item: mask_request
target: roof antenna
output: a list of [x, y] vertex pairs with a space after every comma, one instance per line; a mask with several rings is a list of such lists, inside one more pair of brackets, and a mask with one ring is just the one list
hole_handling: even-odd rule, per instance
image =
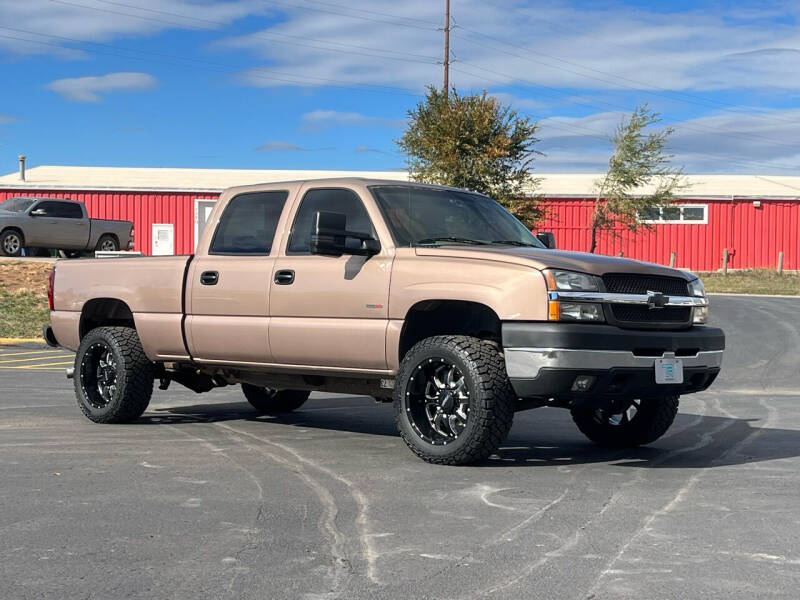
[[19, 162], [19, 176], [21, 181], [26, 181], [25, 168], [26, 156], [22, 154], [18, 156]]

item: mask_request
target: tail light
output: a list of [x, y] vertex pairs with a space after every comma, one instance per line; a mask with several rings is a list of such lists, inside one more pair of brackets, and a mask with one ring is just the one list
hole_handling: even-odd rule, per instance
[[52, 312], [54, 309], [54, 284], [56, 268], [54, 266], [49, 273], [47, 294], [49, 308]]
[[131, 226], [130, 233], [130, 241], [128, 245], [128, 250], [133, 250], [135, 246], [135, 233], [134, 226]]

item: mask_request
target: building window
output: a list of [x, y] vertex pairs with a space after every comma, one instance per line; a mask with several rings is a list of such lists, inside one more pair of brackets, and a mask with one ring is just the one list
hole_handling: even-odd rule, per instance
[[652, 208], [643, 210], [639, 212], [639, 218], [643, 223], [652, 224], [708, 224], [708, 206], [704, 204], [692, 205], [686, 204], [684, 205], [676, 205], [660, 208]]

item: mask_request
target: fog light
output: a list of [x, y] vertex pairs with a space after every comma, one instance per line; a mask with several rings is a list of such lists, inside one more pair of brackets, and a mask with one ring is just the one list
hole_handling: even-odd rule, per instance
[[597, 321], [603, 321], [604, 319], [601, 305], [596, 303], [587, 303], [561, 302], [560, 307], [560, 316], [561, 320]]
[[707, 323], [708, 317], [708, 307], [695, 307], [693, 310], [693, 323], [698, 324], [703, 324]]
[[596, 379], [595, 376], [581, 375], [576, 377], [571, 388], [571, 391], [580, 392], [584, 392], [589, 391], [594, 384]]

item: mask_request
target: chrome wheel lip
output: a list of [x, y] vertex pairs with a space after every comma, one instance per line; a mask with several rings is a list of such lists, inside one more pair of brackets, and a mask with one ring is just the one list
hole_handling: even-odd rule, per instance
[[16, 254], [20, 250], [21, 246], [21, 239], [17, 234], [11, 233], [3, 240], [3, 248], [7, 253], [12, 254]]
[[469, 425], [470, 401], [469, 387], [462, 371], [450, 360], [443, 357], [430, 357], [423, 360], [414, 368], [405, 390], [404, 407], [408, 421], [417, 437], [432, 445], [442, 446], [456, 441]]

